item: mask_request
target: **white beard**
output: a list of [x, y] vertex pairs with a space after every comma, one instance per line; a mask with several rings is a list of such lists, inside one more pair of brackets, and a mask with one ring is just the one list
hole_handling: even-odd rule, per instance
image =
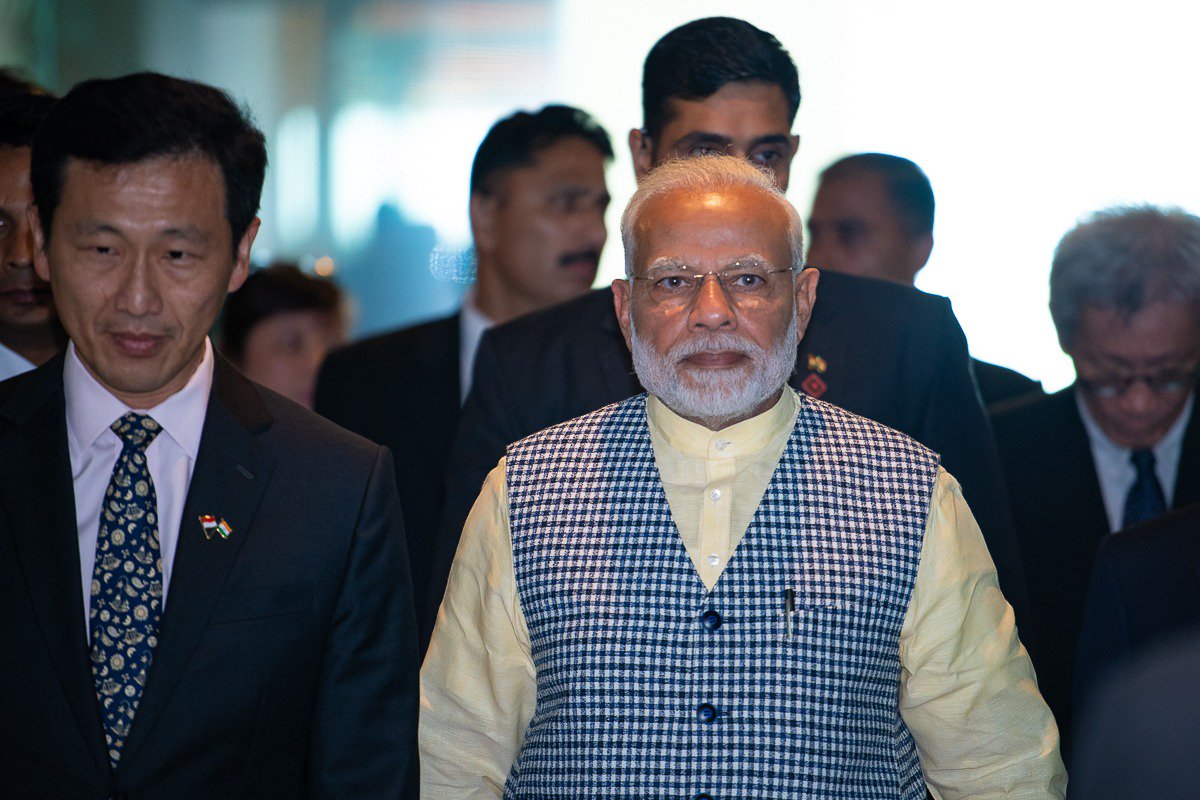
[[[637, 334], [636, 328], [631, 325], [632, 354], [634, 369], [643, 386], [677, 414], [698, 421], [711, 429], [720, 429], [732, 420], [747, 418], [782, 388], [794, 370], [798, 341], [794, 310], [784, 338], [767, 350], [733, 333], [710, 333], [696, 336], [674, 346], [665, 354], [661, 354]], [[744, 354], [747, 359], [735, 367], [723, 370], [690, 368], [683, 361], [697, 352], [729, 351]]]

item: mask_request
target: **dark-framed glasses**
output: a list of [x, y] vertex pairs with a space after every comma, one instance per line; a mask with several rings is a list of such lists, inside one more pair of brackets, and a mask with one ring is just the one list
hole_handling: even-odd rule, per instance
[[1125, 395], [1136, 383], [1142, 383], [1153, 393], [1165, 395], [1182, 393], [1191, 390], [1200, 378], [1200, 368], [1193, 368], [1189, 370], [1170, 370], [1157, 373], [1102, 376], [1093, 378], [1077, 377], [1077, 383], [1082, 390], [1096, 398], [1107, 399]]
[[695, 300], [706, 278], [713, 276], [724, 291], [735, 303], [744, 304], [770, 299], [779, 292], [778, 282], [771, 279], [772, 275], [795, 272], [792, 268], [773, 269], [767, 264], [756, 259], [739, 259], [721, 270], [713, 270], [701, 273], [684, 264], [667, 264], [646, 269], [642, 275], [633, 274], [630, 279], [645, 283], [651, 298], [655, 303], [670, 304], [688, 304]]

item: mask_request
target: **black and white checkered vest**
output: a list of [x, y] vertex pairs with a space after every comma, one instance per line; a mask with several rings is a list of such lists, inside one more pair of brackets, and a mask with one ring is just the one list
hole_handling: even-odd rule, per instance
[[[803, 395], [795, 429], [746, 534], [711, 593], [702, 584], [673, 521], [654, 457], [646, 416], [646, 396], [641, 395], [532, 435], [508, 448], [507, 477], [514, 565], [519, 599], [528, 625], [537, 681], [537, 707], [505, 787], [505, 798], [819, 798], [920, 800], [926, 795], [913, 737], [898, 713], [899, 636], [913, 587], [938, 457], [902, 434]], [[794, 612], [785, 612], [790, 589]]]

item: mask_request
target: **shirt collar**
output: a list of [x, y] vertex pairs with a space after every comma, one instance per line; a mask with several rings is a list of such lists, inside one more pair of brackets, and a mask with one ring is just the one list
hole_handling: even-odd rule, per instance
[[[1114, 442], [1105, 434], [1099, 424], [1092, 415], [1078, 388], [1075, 388], [1074, 394], [1077, 407], [1093, 451], [1099, 457], [1122, 461], [1127, 460], [1132, 450]], [[1177, 452], [1181, 446], [1187, 423], [1190, 418], [1195, 397], [1193, 391], [1188, 397], [1177, 418], [1159, 441], [1151, 448], [1157, 461], [1167, 457], [1173, 449]]]
[[211, 343], [206, 337], [203, 359], [184, 387], [151, 409], [132, 409], [112, 394], [94, 378], [81, 361], [72, 341], [68, 346], [64, 369], [64, 389], [69, 442], [72, 452], [85, 452], [110, 428], [114, 421], [130, 411], [146, 413], [153, 417], [186, 455], [194, 461], [197, 455], [213, 379], [214, 359]]
[[460, 400], [465, 401], [468, 394], [473, 375], [474, 360], [481, 339], [485, 331], [494, 325], [493, 321], [477, 308], [475, 301], [475, 292], [473, 287], [467, 294], [462, 304], [459, 319], [460, 345]]
[[778, 402], [765, 412], [718, 431], [714, 431], [680, 416], [653, 395], [648, 396], [647, 409], [649, 423], [668, 446], [691, 457], [708, 457], [714, 447], [726, 456], [745, 456], [759, 452], [784, 431], [794, 426], [799, 409], [799, 400], [791, 386], [785, 386]]

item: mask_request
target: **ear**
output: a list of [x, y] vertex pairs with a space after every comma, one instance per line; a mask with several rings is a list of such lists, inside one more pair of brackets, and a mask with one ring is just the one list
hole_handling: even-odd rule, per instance
[[48, 260], [46, 253], [46, 237], [42, 229], [40, 217], [36, 206], [32, 205], [27, 209], [27, 220], [32, 233], [34, 250], [33, 259], [35, 271], [40, 279], [46, 282], [50, 282], [50, 272]]
[[632, 288], [629, 279], [618, 279], [613, 281], [612, 286], [615, 313], [621, 330], [627, 346], [632, 349], [631, 294]]
[[227, 292], [232, 292], [240, 288], [248, 276], [252, 244], [255, 239], [261, 223], [259, 218], [255, 217], [250, 223], [238, 244], [232, 272], [230, 276]]
[[816, 289], [820, 274], [817, 269], [805, 267], [795, 279], [795, 297], [796, 319], [798, 338], [802, 339], [810, 320], [816, 297]]
[[629, 146], [634, 167], [635, 177], [639, 180], [647, 174], [653, 167], [653, 144], [648, 134], [642, 129], [632, 129], [629, 134]]
[[912, 262], [915, 266], [914, 275], [922, 269], [927, 263], [930, 257], [933, 245], [933, 239], [932, 234], [923, 234], [913, 241], [911, 254], [912, 256]]
[[498, 198], [496, 194], [487, 195], [479, 193], [471, 193], [469, 203], [469, 217], [474, 247], [478, 252], [489, 252], [495, 249], [497, 237], [496, 233]]

